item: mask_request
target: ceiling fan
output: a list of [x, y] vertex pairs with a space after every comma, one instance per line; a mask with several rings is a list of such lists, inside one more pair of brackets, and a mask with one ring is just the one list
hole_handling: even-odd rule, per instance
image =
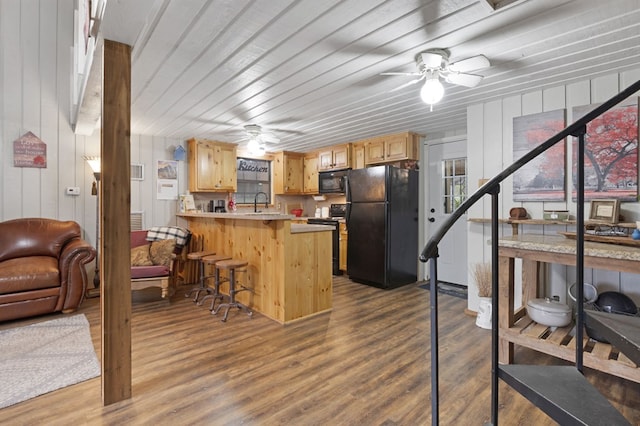
[[481, 75], [469, 73], [469, 71], [481, 70], [489, 67], [491, 62], [483, 55], [478, 55], [453, 62], [449, 62], [449, 51], [446, 49], [428, 49], [430, 50], [416, 54], [415, 59], [418, 70], [417, 72], [389, 72], [381, 73], [381, 75], [392, 75], [419, 76], [417, 78], [391, 90], [396, 91], [408, 86], [416, 84], [425, 79], [425, 83], [421, 91], [422, 100], [431, 105], [431, 107], [441, 99], [444, 94], [444, 88], [440, 81], [441, 78], [445, 81], [452, 84], [468, 87], [476, 87], [484, 77]]
[[255, 154], [264, 154], [266, 151], [266, 144], [274, 144], [280, 142], [280, 139], [271, 133], [263, 130], [262, 127], [256, 124], [249, 124], [244, 126], [244, 128], [248, 142], [247, 146], [250, 151]]

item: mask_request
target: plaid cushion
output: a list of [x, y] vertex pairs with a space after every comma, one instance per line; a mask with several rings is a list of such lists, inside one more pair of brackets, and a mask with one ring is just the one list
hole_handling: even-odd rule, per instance
[[179, 227], [173, 226], [165, 227], [151, 227], [147, 232], [146, 241], [156, 241], [168, 239], [176, 239], [176, 246], [183, 247], [188, 241], [190, 235], [190, 231], [186, 229]]

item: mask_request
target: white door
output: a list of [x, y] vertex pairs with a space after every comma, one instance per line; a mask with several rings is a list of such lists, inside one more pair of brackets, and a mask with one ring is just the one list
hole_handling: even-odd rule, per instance
[[[459, 140], [451, 142], [441, 143], [428, 146], [428, 182], [429, 190], [428, 203], [426, 215], [429, 221], [428, 228], [429, 238], [444, 222], [460, 203], [466, 199], [467, 191], [466, 166], [466, 140]], [[438, 247], [437, 273], [438, 280], [467, 286], [467, 226], [465, 214], [457, 221], [444, 237]]]

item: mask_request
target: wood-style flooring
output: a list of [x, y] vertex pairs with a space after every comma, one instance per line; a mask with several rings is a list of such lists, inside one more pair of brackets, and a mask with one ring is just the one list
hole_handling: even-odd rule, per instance
[[[100, 377], [0, 410], [0, 424], [17, 425], [384, 425], [427, 425], [431, 423], [430, 382], [429, 293], [414, 284], [386, 291], [355, 283], [337, 276], [334, 280], [334, 307], [332, 312], [284, 326], [256, 313], [250, 318], [240, 311], [232, 311], [226, 324], [184, 296], [185, 288], [180, 289], [171, 301], [134, 301], [132, 325], [133, 398], [106, 407], [102, 406]], [[481, 425], [490, 419], [490, 331], [475, 327], [475, 319], [463, 314], [467, 301], [440, 293], [440, 425]], [[640, 384], [587, 369], [586, 375], [612, 402], [632, 424], [640, 424]], [[500, 425], [555, 425], [546, 415], [504, 384], [500, 383]], [[90, 320], [95, 348], [100, 357], [99, 299], [85, 300], [80, 310]], [[516, 363], [558, 364], [563, 362], [521, 347], [516, 353]], [[2, 329], [35, 321], [28, 320], [1, 324]], [[37, 321], [51, 319], [61, 314], [39, 317]]]

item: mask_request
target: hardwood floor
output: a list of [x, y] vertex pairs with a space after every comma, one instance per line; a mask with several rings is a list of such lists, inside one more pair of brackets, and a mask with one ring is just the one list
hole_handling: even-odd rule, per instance
[[[430, 425], [429, 292], [412, 285], [386, 291], [354, 283], [338, 276], [334, 281], [334, 307], [332, 312], [283, 326], [256, 313], [251, 320], [241, 311], [231, 311], [227, 324], [184, 297], [184, 289], [178, 291], [171, 301], [134, 302], [132, 328], [133, 398], [103, 408], [101, 401], [99, 378], [59, 390], [1, 410], [0, 423], [14, 425], [90, 424], [171, 425], [199, 424], [216, 425]], [[480, 425], [490, 419], [490, 331], [476, 327], [474, 318], [464, 315], [466, 300], [446, 295], [439, 295], [441, 341], [440, 400], [440, 423], [444, 425]], [[640, 385], [588, 369], [585, 374], [612, 402], [632, 424], [640, 424]], [[500, 425], [540, 425], [555, 424], [547, 416], [505, 385], [500, 383]], [[94, 344], [100, 355], [99, 299], [88, 299], [79, 310], [90, 320]], [[522, 348], [516, 352], [516, 363], [558, 364], [562, 361]], [[35, 321], [29, 320], [0, 325], [3, 329]], [[48, 320], [58, 315], [49, 315], [37, 320]]]

